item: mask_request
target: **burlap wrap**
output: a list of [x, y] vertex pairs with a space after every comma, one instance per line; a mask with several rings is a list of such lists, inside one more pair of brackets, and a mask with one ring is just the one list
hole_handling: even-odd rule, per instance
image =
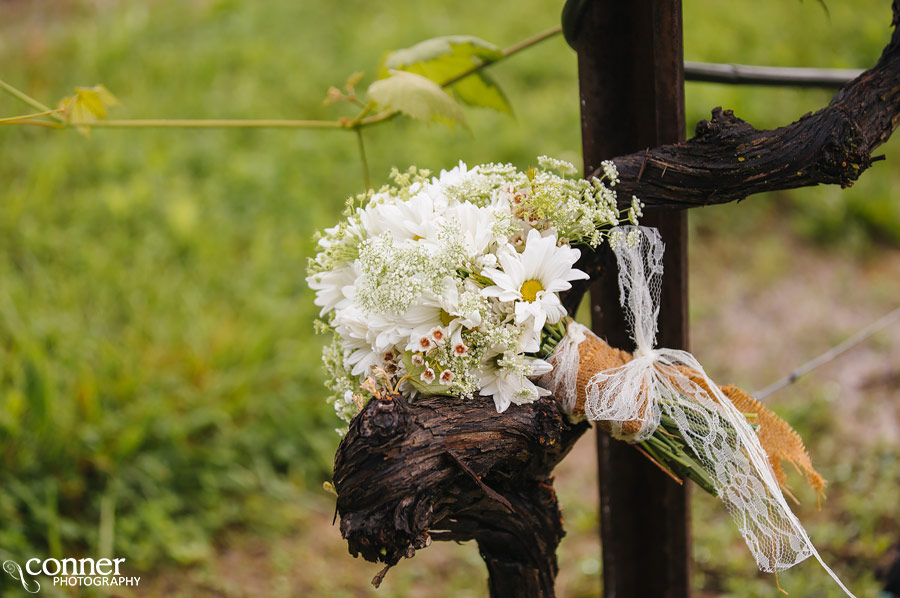
[[[814, 468], [809, 455], [799, 434], [786, 422], [773, 412], [736, 386], [730, 385], [719, 388], [741, 413], [757, 415], [754, 423], [758, 425], [758, 438], [769, 459], [777, 480], [786, 494], [796, 501], [785, 484], [786, 477], [783, 466], [785, 460], [806, 477], [807, 482], [819, 495], [823, 496], [826, 482]], [[574, 409], [570, 417], [583, 420], [585, 414], [586, 386], [596, 372], [616, 368], [632, 360], [632, 355], [626, 351], [614, 348], [595, 336], [587, 335], [578, 347], [580, 360], [576, 381], [577, 394]], [[702, 377], [685, 368], [680, 368], [681, 372], [689, 377], [692, 381], [708, 390]], [[622, 424], [622, 428], [626, 433], [636, 431], [640, 426], [639, 421], [627, 421]], [[598, 425], [609, 432], [609, 422], [599, 421]]]

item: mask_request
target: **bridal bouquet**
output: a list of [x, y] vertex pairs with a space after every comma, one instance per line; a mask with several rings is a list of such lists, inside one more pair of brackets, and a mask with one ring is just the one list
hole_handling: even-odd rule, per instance
[[[738, 388], [716, 386], [689, 352], [655, 347], [664, 246], [656, 230], [637, 226], [642, 204], [634, 197], [629, 208], [621, 212], [614, 189], [618, 175], [613, 163], [603, 163], [603, 178], [574, 179], [574, 165], [541, 156], [538, 168], [522, 172], [507, 164], [461, 165], [434, 178], [425, 170], [393, 171], [393, 184], [349, 200], [345, 220], [319, 237], [317, 255], [310, 260], [308, 282], [322, 311], [316, 327], [332, 337], [323, 354], [332, 401], [339, 416], [349, 422], [371, 398], [385, 391], [408, 396], [491, 396], [498, 412], [553, 394], [571, 420], [593, 420], [618, 439], [628, 442], [679, 482], [687, 477], [725, 503], [762, 571], [779, 572], [813, 555], [848, 595], [852, 595], [824, 563], [784, 497], [783, 460], [795, 466], [819, 493], [826, 483], [815, 470], [799, 436], [784, 421]], [[618, 258], [620, 300], [629, 320], [636, 351], [632, 354], [613, 348], [568, 317], [558, 295], [588, 274], [574, 267], [581, 253], [574, 245], [593, 247], [608, 242]]]
[[325, 232], [318, 241], [319, 253], [310, 261], [308, 281], [322, 310], [318, 327], [333, 336], [323, 355], [336, 412], [348, 422], [376, 391], [367, 378], [412, 397], [420, 395], [492, 396], [498, 412], [551, 393], [530, 380], [551, 370], [550, 364], [541, 358], [562, 335], [565, 314], [558, 293], [571, 287], [570, 282], [588, 275], [573, 267], [581, 253], [573, 244], [597, 247], [623, 218], [636, 223], [641, 207], [635, 198], [630, 209], [620, 213], [613, 189], [618, 176], [612, 162], [604, 165], [605, 176], [589, 181], [565, 177], [576, 172], [574, 165], [541, 156], [538, 169], [521, 172], [509, 165], [489, 164], [468, 168], [462, 164], [433, 178], [426, 170], [393, 171], [393, 184], [351, 200], [344, 221]]

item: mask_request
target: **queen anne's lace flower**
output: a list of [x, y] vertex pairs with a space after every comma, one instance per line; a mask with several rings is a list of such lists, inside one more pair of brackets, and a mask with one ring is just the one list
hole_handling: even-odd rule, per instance
[[[542, 344], [542, 329], [566, 316], [557, 294], [587, 275], [573, 267], [580, 253], [569, 244], [598, 245], [620, 217], [614, 192], [607, 185], [617, 174], [607, 167], [603, 178], [590, 181], [564, 178], [576, 171], [573, 165], [541, 156], [539, 169], [522, 172], [510, 165], [488, 164], [467, 168], [464, 162], [436, 177], [414, 167], [391, 175], [395, 183], [351, 200], [346, 219], [320, 236], [317, 255], [310, 261], [308, 281], [321, 311], [317, 329], [333, 332], [333, 341], [323, 352], [333, 402], [339, 415], [348, 421], [370, 396], [371, 385], [360, 386], [368, 378], [415, 396], [442, 395], [471, 396], [477, 393], [492, 396], [499, 412], [548, 394], [529, 379], [546, 372], [550, 364], [534, 357]], [[633, 219], [641, 206], [637, 202], [627, 214]]]

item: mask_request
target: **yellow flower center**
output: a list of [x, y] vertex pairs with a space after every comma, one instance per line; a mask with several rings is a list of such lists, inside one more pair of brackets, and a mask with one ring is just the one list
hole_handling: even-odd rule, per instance
[[440, 309], [440, 320], [443, 326], [449, 326], [453, 318], [446, 310]]
[[522, 296], [525, 301], [531, 302], [535, 301], [539, 292], [544, 290], [544, 288], [540, 281], [531, 279], [533, 280], [528, 280], [523, 283], [520, 289]]

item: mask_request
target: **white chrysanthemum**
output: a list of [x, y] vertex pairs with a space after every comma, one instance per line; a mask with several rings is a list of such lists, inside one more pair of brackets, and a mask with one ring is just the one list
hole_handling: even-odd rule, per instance
[[491, 207], [481, 207], [468, 203], [461, 203], [446, 209], [444, 216], [449, 226], [453, 227], [458, 230], [460, 239], [468, 257], [474, 259], [481, 256], [486, 252], [493, 241], [497, 240], [495, 233], [496, 211]]
[[434, 179], [435, 186], [453, 186], [458, 185], [463, 182], [463, 181], [470, 172], [464, 162], [460, 161], [457, 166], [448, 171], [449, 170], [441, 170], [439, 177]]
[[495, 284], [482, 290], [483, 296], [494, 297], [505, 303], [514, 303], [515, 323], [521, 325], [529, 322], [532, 335], [525, 348], [525, 352], [536, 352], [539, 347], [540, 332], [545, 323], [555, 323], [566, 315], [557, 293], [571, 288], [570, 281], [589, 278], [586, 273], [572, 267], [580, 256], [580, 251], [567, 246], [557, 247], [555, 233], [542, 238], [540, 231], [532, 229], [528, 234], [524, 251], [520, 254], [509, 248], [497, 254], [502, 269], [485, 269], [484, 274], [492, 279]]
[[502, 413], [512, 404], [523, 404], [530, 403], [542, 396], [551, 395], [550, 391], [537, 386], [528, 378], [532, 376], [539, 376], [552, 371], [552, 365], [543, 360], [516, 355], [511, 357], [514, 363], [506, 363], [507, 358], [501, 358], [496, 364], [488, 363], [479, 372], [479, 381], [480, 391], [483, 395], [492, 396], [498, 413]]
[[323, 271], [309, 276], [305, 279], [312, 290], [316, 291], [315, 305], [321, 306], [320, 316], [324, 316], [328, 312], [349, 305], [354, 293], [358, 272], [355, 267], [352, 265], [331, 271]]
[[383, 202], [371, 205], [359, 213], [362, 225], [369, 237], [376, 237], [388, 231], [397, 242], [408, 240], [432, 240], [436, 238], [435, 226], [438, 217], [446, 207], [446, 200], [442, 200], [440, 194], [427, 191], [421, 191], [405, 201], [399, 201], [394, 197]]
[[375, 331], [369, 327], [369, 317], [355, 306], [351, 305], [336, 312], [334, 323], [336, 332], [342, 340], [342, 348], [344, 352], [344, 363], [354, 376], [364, 377], [369, 375], [372, 367], [381, 363], [381, 357], [390, 346], [375, 347]]

